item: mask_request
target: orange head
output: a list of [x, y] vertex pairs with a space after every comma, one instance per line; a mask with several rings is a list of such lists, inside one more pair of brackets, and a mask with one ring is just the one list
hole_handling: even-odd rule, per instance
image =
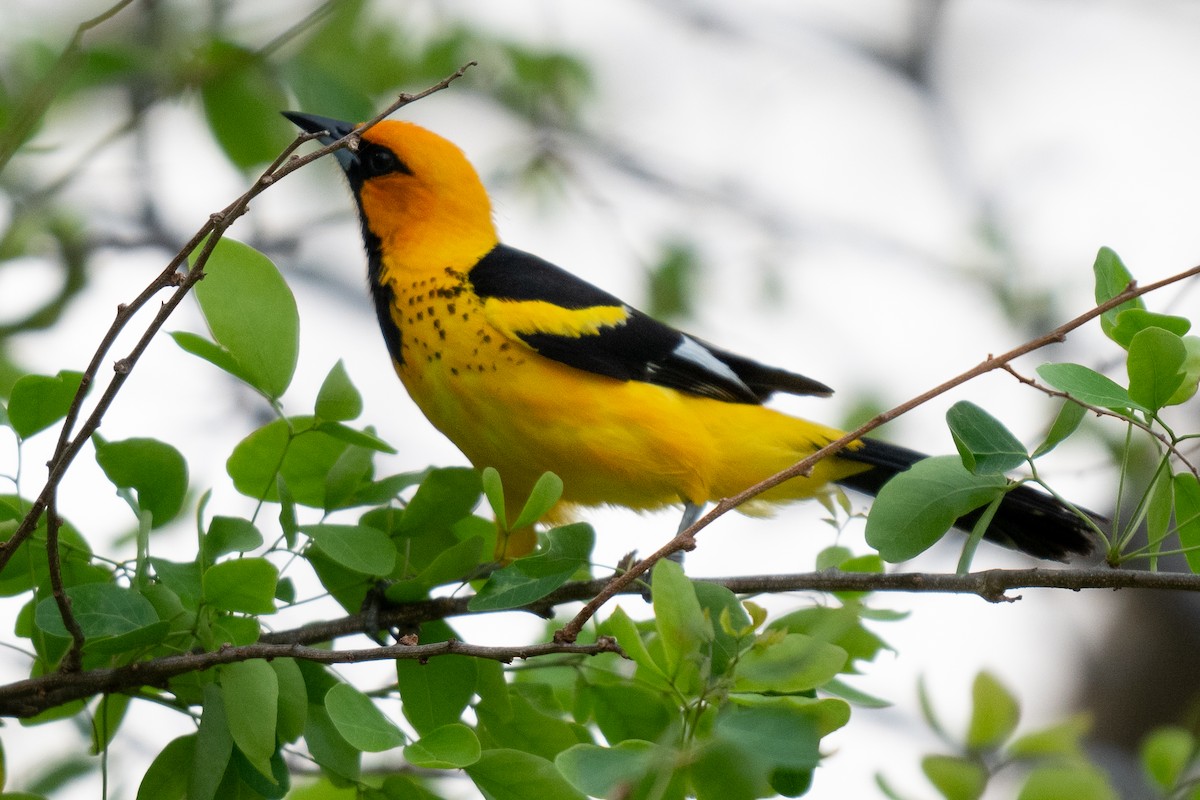
[[[335, 152], [357, 198], [365, 231], [379, 239], [385, 250], [410, 267], [422, 265], [438, 269], [450, 268], [465, 270], [498, 243], [489, 198], [475, 169], [456, 145], [432, 132], [406, 121], [384, 120], [365, 132], [355, 153], [346, 148]], [[319, 139], [325, 144], [335, 141], [354, 129], [352, 124], [315, 116], [287, 113], [288, 118], [309, 132], [326, 131]]]

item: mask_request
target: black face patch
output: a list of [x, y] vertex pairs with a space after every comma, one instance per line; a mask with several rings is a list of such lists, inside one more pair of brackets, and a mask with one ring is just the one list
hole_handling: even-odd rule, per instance
[[413, 174], [407, 166], [394, 152], [387, 148], [377, 144], [369, 143], [364, 141], [358, 150], [355, 168], [361, 181], [392, 173]]

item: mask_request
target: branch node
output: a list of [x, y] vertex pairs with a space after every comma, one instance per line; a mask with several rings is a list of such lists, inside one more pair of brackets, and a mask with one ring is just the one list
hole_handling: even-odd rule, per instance
[[114, 372], [121, 375], [128, 375], [131, 369], [131, 364], [128, 358], [122, 358], [113, 363], [113, 368]]

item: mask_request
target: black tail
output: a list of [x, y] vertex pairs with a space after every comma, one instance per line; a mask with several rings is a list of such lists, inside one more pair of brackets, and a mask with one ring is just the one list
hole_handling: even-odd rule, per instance
[[[1095, 544], [1094, 533], [1083, 520], [1053, 497], [1026, 485], [1009, 492], [1001, 503], [985, 534], [986, 539], [1040, 558], [1063, 561], [1074, 555], [1086, 555], [1092, 552]], [[838, 454], [839, 458], [870, 464], [873, 468], [840, 481], [840, 485], [875, 496], [886, 482], [928, 456], [918, 452], [877, 440], [863, 439], [864, 447], [853, 451], [845, 450]], [[981, 509], [959, 518], [954, 526], [969, 531], [982, 513]], [[1085, 510], [1094, 520], [1103, 521], [1101, 517]]]

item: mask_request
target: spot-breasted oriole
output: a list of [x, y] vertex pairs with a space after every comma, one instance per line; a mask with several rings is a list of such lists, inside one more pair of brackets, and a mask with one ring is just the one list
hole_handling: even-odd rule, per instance
[[[610, 504], [645, 510], [682, 503], [691, 508], [734, 494], [787, 467], [841, 435], [834, 429], [762, 406], [774, 392], [826, 396], [832, 391], [820, 382], [730, 353], [654, 320], [610, 294], [533, 255], [499, 243], [489, 199], [478, 174], [457, 146], [428, 130], [404, 121], [383, 121], [364, 133], [356, 150], [335, 151], [357, 202], [368, 260], [368, 278], [378, 320], [396, 372], [418, 407], [479, 468], [493, 466], [516, 497], [525, 495], [545, 470], [563, 478], [563, 504], [587, 506]], [[987, 538], [1039, 557], [1059, 559], [1091, 551], [1093, 540], [1086, 523], [1054, 498], [1023, 485], [1006, 495], [988, 529]], [[926, 456], [869, 437], [816, 464], [810, 476], [791, 479], [758, 496], [744, 511], [762, 511], [775, 504], [813, 496], [833, 482], [874, 495], [887, 480]], [[288, 118], [327, 145], [349, 133], [355, 125], [318, 116], [286, 112]]]

